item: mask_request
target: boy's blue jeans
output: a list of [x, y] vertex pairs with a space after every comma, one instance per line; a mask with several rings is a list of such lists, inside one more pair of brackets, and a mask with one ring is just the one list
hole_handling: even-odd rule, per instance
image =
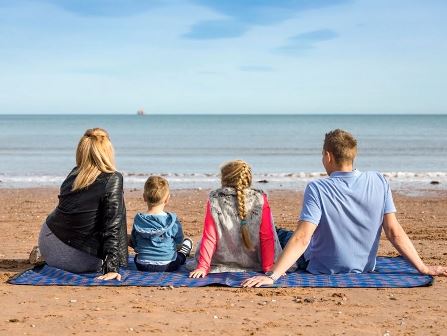
[[[292, 231], [287, 230], [279, 228], [276, 228], [276, 230], [281, 247], [284, 249], [294, 232]], [[297, 269], [302, 270], [306, 270], [306, 269], [308, 265], [309, 261], [304, 258], [304, 252], [297, 261], [296, 263], [297, 265]]]
[[172, 272], [178, 270], [181, 265], [185, 264], [186, 259], [185, 255], [179, 252], [177, 254], [177, 258], [173, 261], [165, 265], [155, 265], [137, 262], [137, 256], [135, 256], [134, 260], [137, 268], [139, 271], [152, 272]]

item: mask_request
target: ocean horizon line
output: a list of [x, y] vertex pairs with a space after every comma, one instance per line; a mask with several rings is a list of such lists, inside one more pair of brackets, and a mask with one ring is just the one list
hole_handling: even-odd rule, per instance
[[135, 113], [66, 113], [0, 113], [0, 116], [9, 116], [7, 117], [16, 116], [136, 116], [140, 117], [151, 116], [420, 116], [447, 116], [447, 112], [433, 113], [361, 113], [330, 113], [332, 112], [324, 113], [189, 113], [149, 113], [147, 112], [143, 115], [138, 115], [135, 111]]

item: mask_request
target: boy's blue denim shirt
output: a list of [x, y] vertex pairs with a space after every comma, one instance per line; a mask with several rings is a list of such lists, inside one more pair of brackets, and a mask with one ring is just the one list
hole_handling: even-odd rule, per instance
[[137, 213], [135, 217], [131, 234], [131, 238], [138, 260], [151, 261], [172, 261], [176, 259], [177, 255], [176, 245], [181, 244], [184, 238], [181, 224], [174, 213], [169, 213], [157, 215]]

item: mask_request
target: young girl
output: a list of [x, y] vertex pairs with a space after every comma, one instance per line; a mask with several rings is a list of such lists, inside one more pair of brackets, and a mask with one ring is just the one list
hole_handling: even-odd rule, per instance
[[248, 270], [269, 272], [280, 253], [281, 249], [272, 220], [270, 208], [265, 194], [260, 190], [250, 188], [252, 180], [252, 174], [250, 166], [245, 161], [237, 160], [225, 164], [221, 169], [221, 178], [222, 188], [211, 192], [207, 203], [204, 227], [200, 248], [196, 254], [197, 266], [195, 270], [190, 273], [190, 277], [195, 278], [205, 277], [209, 272], [240, 271]]

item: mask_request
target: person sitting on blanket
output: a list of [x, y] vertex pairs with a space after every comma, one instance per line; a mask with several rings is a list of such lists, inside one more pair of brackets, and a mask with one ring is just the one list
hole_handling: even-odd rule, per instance
[[175, 213], [165, 212], [164, 209], [170, 198], [169, 185], [167, 180], [159, 176], [150, 176], [145, 183], [144, 187], [143, 198], [147, 205], [147, 213], [137, 213], [135, 217], [129, 243], [134, 249], [136, 253], [135, 262], [137, 269], [141, 271], [154, 272], [170, 272], [178, 270], [181, 265], [185, 264], [186, 259], [189, 255], [192, 248], [192, 240], [184, 237], [182, 226]]
[[34, 248], [32, 254], [41, 255], [47, 264], [73, 273], [96, 272], [102, 270], [103, 275], [98, 278], [103, 280], [122, 279], [118, 272], [120, 266], [126, 266], [128, 258], [126, 212], [123, 194], [123, 176], [116, 171], [114, 159], [114, 150], [107, 131], [100, 128], [93, 128], [86, 131], [80, 140], [76, 152], [76, 166], [68, 175], [60, 187], [59, 202], [57, 206], [48, 216], [42, 226], [39, 236], [38, 247]]
[[[357, 141], [350, 133], [337, 129], [326, 134], [322, 154], [322, 163], [329, 177], [308, 183], [305, 190], [302, 210], [297, 228], [288, 242], [282, 254], [270, 273], [250, 278], [241, 283], [245, 287], [249, 287], [273, 284], [277, 279], [283, 275], [291, 264], [298, 260], [298, 267], [314, 274], [357, 273], [374, 271], [376, 258], [382, 226], [387, 237], [400, 254], [404, 257], [422, 274], [435, 275], [447, 275], [447, 267], [425, 265], [419, 256], [413, 245], [396, 218], [396, 212], [389, 184], [382, 174], [375, 172], [363, 172], [353, 169], [353, 163], [357, 150]], [[279, 237], [288, 236], [286, 231], [279, 229]]]
[[263, 191], [251, 188], [252, 174], [250, 166], [245, 161], [237, 160], [226, 163], [221, 169], [221, 180], [222, 188], [212, 191], [207, 202], [203, 233], [200, 246], [196, 251], [196, 258], [198, 262], [196, 269], [189, 274], [191, 278], [205, 277], [209, 272], [240, 271], [246, 270], [259, 271], [269, 271], [282, 250], [273, 224], [271, 212], [266, 195]]

